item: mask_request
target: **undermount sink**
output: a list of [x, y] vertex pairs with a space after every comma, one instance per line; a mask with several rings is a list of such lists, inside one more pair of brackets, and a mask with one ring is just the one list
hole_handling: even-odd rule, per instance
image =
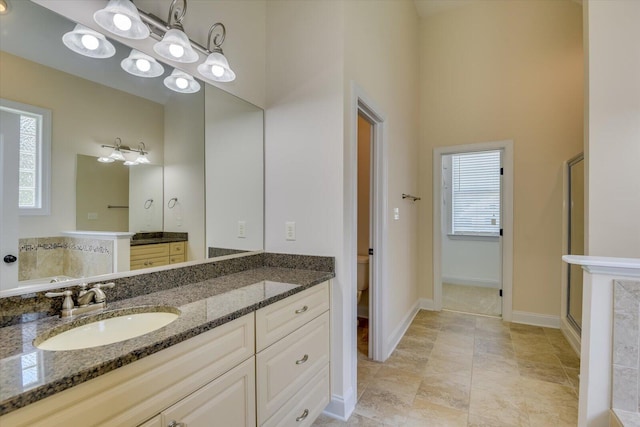
[[34, 341], [34, 345], [39, 349], [55, 351], [74, 350], [90, 348], [118, 342], [146, 334], [168, 325], [179, 317], [180, 311], [173, 307], [143, 307], [102, 313], [98, 315], [80, 319], [69, 324], [63, 325], [37, 337]]

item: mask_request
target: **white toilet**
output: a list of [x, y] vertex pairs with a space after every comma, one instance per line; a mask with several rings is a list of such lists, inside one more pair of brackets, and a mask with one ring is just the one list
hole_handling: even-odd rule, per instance
[[357, 273], [357, 286], [358, 290], [357, 299], [359, 304], [363, 291], [367, 290], [369, 286], [369, 255], [358, 255], [357, 260], [358, 264]]

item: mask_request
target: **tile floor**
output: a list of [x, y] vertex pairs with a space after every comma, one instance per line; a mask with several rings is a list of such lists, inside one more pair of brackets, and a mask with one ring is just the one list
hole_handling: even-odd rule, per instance
[[450, 426], [507, 427], [528, 426], [532, 427], [577, 426], [577, 396], [579, 360], [559, 330], [502, 322], [502, 319], [444, 311], [440, 312], [420, 311], [390, 358], [384, 364], [367, 360], [367, 330], [359, 327], [358, 340], [358, 402], [354, 413], [346, 424], [321, 415], [313, 425], [323, 427], [344, 426], [385, 427], [389, 426], [426, 427]]

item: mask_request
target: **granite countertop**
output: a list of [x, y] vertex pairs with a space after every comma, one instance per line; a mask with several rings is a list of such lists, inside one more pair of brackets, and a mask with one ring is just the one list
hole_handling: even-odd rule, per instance
[[153, 244], [169, 243], [180, 242], [184, 242], [188, 240], [180, 237], [158, 237], [156, 238], [136, 239], [132, 239], [129, 246], [137, 246]]
[[66, 351], [46, 351], [34, 347], [33, 341], [36, 337], [54, 328], [98, 313], [66, 319], [49, 317], [35, 321], [0, 328], [0, 416], [166, 348], [332, 278], [335, 274], [331, 272], [269, 267], [261, 267], [110, 303], [105, 311], [109, 311], [141, 307], [170, 306], [179, 309], [181, 313], [178, 319], [163, 328], [138, 337], [112, 344], [87, 349]]

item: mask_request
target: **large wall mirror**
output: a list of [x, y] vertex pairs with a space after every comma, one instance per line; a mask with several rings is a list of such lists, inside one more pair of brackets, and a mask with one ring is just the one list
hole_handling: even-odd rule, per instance
[[[61, 275], [59, 271], [46, 273], [46, 263], [66, 264], [66, 252], [79, 247], [96, 252], [90, 263], [114, 268], [97, 255], [114, 250], [92, 241], [84, 241], [82, 245], [65, 243], [65, 232], [82, 231], [93, 238], [104, 233], [187, 233], [186, 261], [200, 260], [236, 252], [262, 250], [264, 243], [264, 209], [263, 110], [201, 80], [196, 93], [177, 93], [165, 87], [163, 80], [173, 72], [173, 66], [162, 64], [165, 73], [155, 78], [143, 78], [126, 73], [120, 65], [133, 49], [112, 39], [116, 54], [108, 59], [88, 58], [71, 51], [62, 43], [62, 35], [74, 29], [74, 22], [32, 1], [11, 1], [9, 13], [0, 17], [2, 31], [0, 49], [0, 91], [2, 120], [0, 144], [0, 161], [3, 166], [0, 181], [0, 230], [2, 257], [15, 253], [18, 259], [15, 263], [0, 262], [0, 292], [22, 286], [29, 280]], [[39, 212], [18, 208], [18, 200], [30, 198], [29, 180], [40, 179], [29, 172], [30, 156], [21, 157], [14, 175], [8, 177], [11, 146], [16, 147], [8, 129], [15, 115], [16, 129], [29, 130], [28, 121], [20, 122], [20, 106], [46, 111], [50, 116], [50, 177], [44, 176], [45, 186], [50, 185], [49, 208]], [[143, 152], [150, 163], [125, 166], [123, 160], [104, 164], [97, 159], [108, 156], [120, 144], [126, 160], [133, 161]], [[103, 273], [90, 267], [66, 276], [78, 278]], [[45, 134], [47, 129], [36, 123], [34, 132]], [[31, 165], [37, 168], [42, 158], [35, 156]], [[21, 150], [30, 144], [21, 142]]]

